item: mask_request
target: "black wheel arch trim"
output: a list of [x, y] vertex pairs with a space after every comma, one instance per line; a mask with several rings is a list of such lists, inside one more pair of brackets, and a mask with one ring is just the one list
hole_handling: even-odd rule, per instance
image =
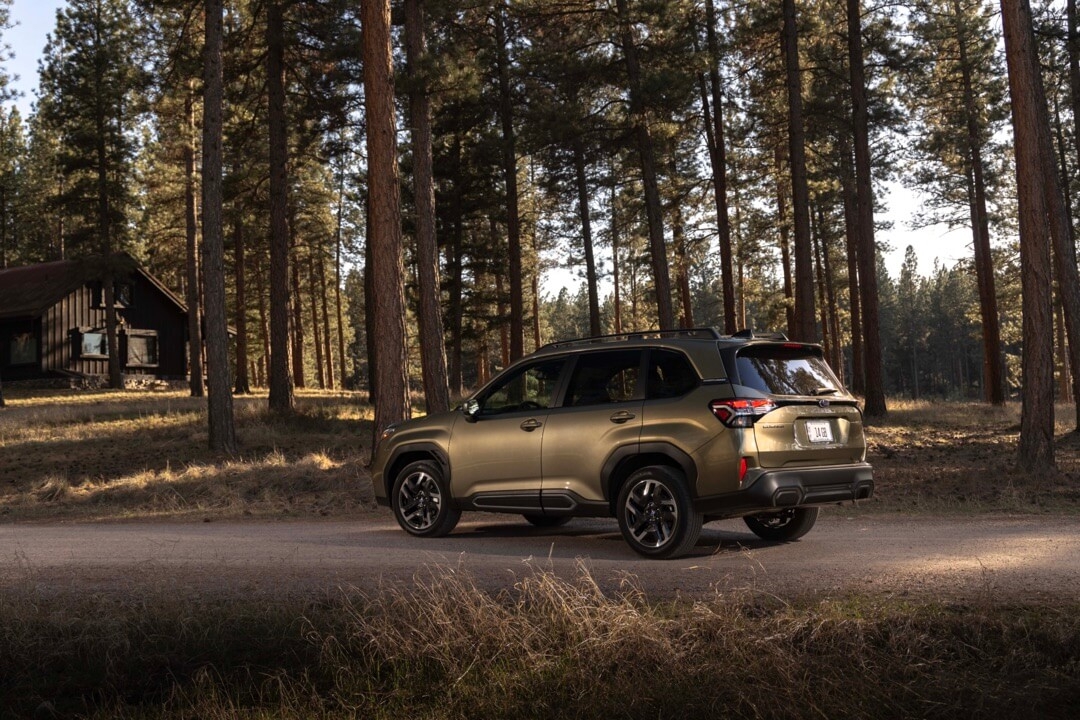
[[660, 441], [635, 443], [619, 446], [609, 455], [602, 468], [602, 484], [605, 500], [609, 502], [614, 502], [614, 497], [612, 493], [611, 481], [616, 471], [623, 462], [644, 455], [662, 455], [674, 462], [683, 471], [688, 483], [688, 489], [692, 497], [697, 497], [696, 489], [697, 467], [690, 455], [673, 444]]
[[451, 477], [450, 463], [446, 452], [436, 443], [422, 441], [403, 445], [394, 449], [384, 466], [384, 475], [383, 480], [386, 487], [387, 498], [391, 494], [396, 475], [395, 469], [402, 457], [406, 455], [419, 454], [427, 455], [434, 458], [444, 473], [444, 479], [448, 488]]

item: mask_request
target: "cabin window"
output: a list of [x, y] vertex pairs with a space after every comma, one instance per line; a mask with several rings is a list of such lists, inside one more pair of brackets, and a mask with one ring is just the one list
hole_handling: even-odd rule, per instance
[[37, 339], [32, 332], [14, 334], [11, 338], [9, 352], [10, 365], [31, 364], [37, 362], [38, 349], [37, 344]]
[[83, 332], [81, 335], [80, 353], [83, 358], [93, 358], [108, 357], [108, 350], [107, 337], [104, 332]]
[[[133, 298], [134, 288], [132, 282], [122, 281], [114, 281], [114, 293], [115, 297], [114, 306], [122, 308], [129, 308], [133, 306]], [[100, 309], [105, 307], [104, 296], [104, 288], [102, 282], [95, 282], [92, 286], [92, 298], [93, 306]]]
[[159, 365], [158, 348], [158, 338], [153, 331], [128, 330], [126, 339], [127, 347], [127, 366], [155, 366]]

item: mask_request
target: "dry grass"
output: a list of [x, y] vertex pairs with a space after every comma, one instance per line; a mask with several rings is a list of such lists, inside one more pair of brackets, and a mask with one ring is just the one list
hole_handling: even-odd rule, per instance
[[11, 518], [72, 518], [89, 519], [156, 516], [238, 517], [354, 513], [371, 505], [370, 479], [365, 466], [370, 453], [371, 409], [360, 395], [306, 392], [298, 396], [296, 416], [280, 418], [267, 412], [265, 395], [236, 398], [235, 414], [241, 454], [236, 457], [214, 455], [207, 448], [205, 401], [175, 392], [95, 392], [8, 393], [8, 407], [0, 412], [0, 516]]
[[1018, 466], [1016, 456], [1020, 427], [1020, 407], [1017, 402], [995, 407], [980, 403], [892, 400], [887, 421], [868, 427], [868, 459], [875, 468], [876, 498], [867, 506], [900, 511], [976, 511], [1011, 512], [1080, 511], [1080, 433], [1074, 432], [1076, 414], [1073, 405], [1059, 405], [1056, 409], [1056, 454], [1059, 473], [1040, 477]]
[[0, 595], [0, 696], [9, 699], [13, 716], [120, 718], [656, 718], [730, 717], [735, 718], [1074, 718], [1080, 705], [1080, 606], [1057, 608], [896, 604], [859, 597], [794, 605], [751, 594], [718, 595], [705, 601], [652, 605], [628, 582], [620, 593], [605, 595], [585, 571], [570, 582], [538, 570], [526, 573], [515, 586], [495, 595], [483, 592], [458, 568], [440, 568], [423, 575], [412, 587], [365, 592], [350, 590], [320, 601], [293, 599], [270, 606], [250, 601], [204, 599], [182, 602], [163, 596], [129, 600]]
[[[372, 496], [366, 465], [370, 451], [372, 413], [363, 396], [352, 394], [301, 392], [296, 417], [279, 418], [267, 413], [265, 396], [236, 397], [236, 417], [241, 449], [240, 457], [218, 457], [208, 451], [204, 401], [178, 392], [9, 392], [5, 394], [9, 406], [0, 412], [0, 518], [120, 518], [145, 516], [220, 517], [352, 514], [370, 507]], [[1016, 403], [997, 408], [977, 403], [891, 400], [888, 421], [868, 427], [869, 459], [874, 466], [878, 493], [864, 508], [908, 512], [1080, 512], [1080, 434], [1072, 432], [1075, 415], [1071, 406], [1058, 406], [1057, 475], [1037, 478], [1015, 464], [1020, 409]]]

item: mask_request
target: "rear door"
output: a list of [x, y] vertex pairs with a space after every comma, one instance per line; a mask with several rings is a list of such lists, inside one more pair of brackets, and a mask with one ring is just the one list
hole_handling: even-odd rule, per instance
[[[748, 344], [735, 353], [735, 375], [739, 385], [753, 393], [766, 395], [776, 403], [777, 409], [759, 418], [753, 426], [761, 467], [772, 468], [811, 465], [845, 464], [862, 461], [865, 447], [861, 413], [854, 398], [845, 391], [822, 357], [820, 347], [795, 343]], [[748, 394], [737, 388], [736, 395]]]
[[641, 380], [644, 350], [631, 348], [583, 353], [577, 357], [570, 376], [563, 404], [549, 414], [543, 438], [542, 460], [543, 472], [543, 494], [548, 497], [572, 493], [583, 500], [597, 502], [604, 500], [601, 481], [604, 462], [617, 448], [638, 443], [641, 430], [644, 390]]

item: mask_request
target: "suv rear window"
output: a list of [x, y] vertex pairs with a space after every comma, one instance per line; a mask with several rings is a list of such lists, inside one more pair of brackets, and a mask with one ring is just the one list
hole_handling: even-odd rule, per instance
[[824, 360], [810, 349], [775, 345], [754, 345], [739, 350], [737, 354], [737, 367], [741, 385], [769, 394], [810, 396], [831, 394], [840, 391], [840, 384]]

